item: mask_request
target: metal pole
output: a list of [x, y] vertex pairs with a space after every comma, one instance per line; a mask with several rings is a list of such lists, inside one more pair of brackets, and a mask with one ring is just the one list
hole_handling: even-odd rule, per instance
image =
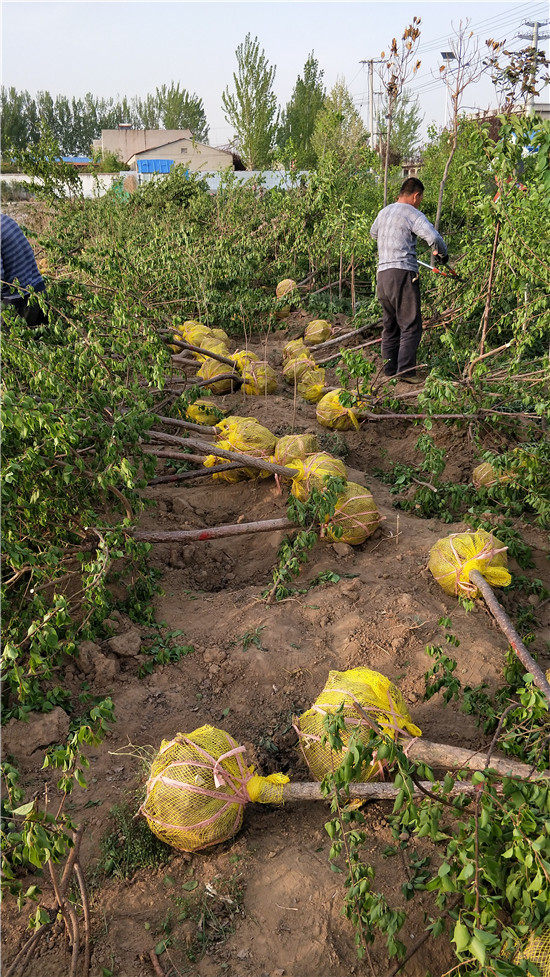
[[373, 67], [374, 63], [372, 59], [369, 62], [369, 89], [370, 93], [369, 108], [370, 141], [370, 147], [373, 151], [375, 147], [374, 122], [374, 80]]
[[[537, 20], [533, 22], [525, 21], [525, 25], [533, 28], [532, 41], [532, 45], [534, 50], [533, 65], [530, 81], [531, 81], [531, 87], [534, 89], [536, 80], [537, 57], [539, 41], [548, 40], [548, 35], [541, 36], [538, 28], [548, 26], [548, 21], [540, 22]], [[526, 99], [526, 115], [534, 115], [534, 103], [535, 93], [533, 89]], [[530, 40], [530, 36], [522, 33], [517, 36], [521, 39]]]
[[[533, 47], [535, 52], [533, 62], [533, 69], [531, 75], [531, 85], [534, 90], [536, 74], [536, 59], [538, 51], [538, 36], [539, 22], [535, 21], [533, 25]], [[534, 115], [534, 91], [532, 91], [528, 98], [527, 113], [529, 115]]]

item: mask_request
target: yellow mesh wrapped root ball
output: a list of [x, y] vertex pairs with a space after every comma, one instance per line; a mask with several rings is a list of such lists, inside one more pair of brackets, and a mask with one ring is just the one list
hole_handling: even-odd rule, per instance
[[283, 803], [283, 785], [289, 781], [287, 776], [277, 773], [265, 778], [254, 774], [254, 768], [247, 766], [243, 747], [224, 731], [205, 725], [187, 735], [179, 734], [171, 741], [163, 741], [152, 766], [146, 788], [146, 798], [140, 809], [153, 833], [164, 842], [181, 851], [192, 852], [220, 843], [234, 836], [242, 825], [244, 806], [251, 801], [262, 803]]
[[304, 336], [306, 344], [311, 345], [316, 345], [325, 342], [330, 336], [332, 332], [332, 326], [328, 321], [320, 319], [318, 320], [314, 320], [307, 325]]
[[316, 369], [310, 370], [303, 374], [297, 386], [297, 391], [299, 395], [309, 403], [318, 403], [327, 392], [325, 388], [325, 371], [322, 367]]
[[212, 335], [224, 342], [224, 343], [229, 341], [229, 336], [226, 331], [220, 328], [213, 328], [211, 331]]
[[[325, 775], [338, 767], [344, 758], [352, 732], [365, 744], [370, 738], [372, 730], [356, 710], [355, 703], [359, 704], [369, 717], [377, 723], [393, 740], [405, 731], [413, 736], [421, 736], [421, 730], [413, 723], [402, 695], [389, 679], [377, 672], [366, 668], [356, 668], [344, 672], [330, 671], [327, 683], [311, 709], [297, 719], [295, 726], [304, 759], [314, 779], [320, 781]], [[344, 748], [341, 753], [332, 752], [328, 743], [322, 743], [324, 728], [323, 719], [328, 714], [334, 714], [342, 703], [348, 733], [343, 736]], [[379, 771], [379, 763], [374, 763], [363, 768], [360, 780], [364, 782], [374, 778]]]
[[231, 372], [231, 368], [225, 364], [219, 362], [210, 358], [206, 358], [198, 371], [197, 377], [209, 381], [208, 385], [213, 394], [219, 394], [231, 391], [233, 382], [230, 376], [220, 381], [215, 378]]
[[285, 466], [290, 462], [296, 459], [304, 460], [308, 454], [316, 452], [319, 446], [315, 435], [303, 434], [301, 435], [289, 435], [281, 437], [277, 441], [274, 453], [275, 462], [281, 465]]
[[302, 338], [300, 338], [287, 342], [285, 345], [282, 352], [284, 362], [297, 356], [302, 355], [308, 355], [309, 351], [305, 345]]
[[185, 340], [192, 345], [201, 346], [203, 341], [207, 338], [213, 339], [211, 330], [207, 327], [199, 323], [195, 323], [187, 328], [184, 334]]
[[234, 416], [223, 420], [217, 425], [217, 429], [225, 432], [226, 439], [233, 446], [234, 450], [246, 453], [251, 453], [255, 452], [258, 457], [268, 457], [273, 453], [277, 440], [270, 430], [262, 425], [254, 418], [242, 418]]
[[[328, 537], [352, 545], [359, 545], [375, 531], [380, 522], [380, 516], [373, 497], [369, 490], [356, 483], [348, 482], [344, 491], [336, 501], [334, 513], [327, 521], [325, 532]], [[342, 535], [337, 537], [334, 533], [336, 527], [343, 529]]]
[[290, 279], [285, 279], [277, 284], [276, 289], [276, 297], [279, 299], [285, 296], [289, 295], [297, 289], [297, 284], [294, 280]]
[[187, 339], [187, 334], [190, 329], [198, 326], [202, 328], [208, 328], [203, 326], [203, 324], [197, 320], [187, 320], [180, 324], [175, 326], [175, 328], [181, 336]]
[[276, 373], [268, 363], [263, 361], [248, 363], [243, 373], [244, 382], [243, 387], [244, 393], [248, 395], [263, 395], [275, 393], [278, 385]]
[[506, 547], [497, 538], [483, 530], [453, 534], [437, 542], [430, 551], [428, 567], [434, 577], [446, 593], [453, 596], [461, 594], [466, 597], [475, 598], [479, 596], [479, 591], [469, 580], [469, 575], [472, 570], [478, 570], [489, 584], [496, 586], [508, 586], [511, 582], [511, 577], [506, 568], [507, 564]]
[[292, 385], [297, 381], [300, 380], [305, 373], [315, 370], [316, 365], [314, 360], [307, 357], [306, 355], [301, 354], [288, 360], [283, 367], [283, 377], [286, 382]]
[[527, 941], [516, 953], [512, 962], [518, 965], [521, 961], [526, 960], [536, 964], [540, 971], [541, 977], [550, 977], [550, 928], [545, 930], [538, 936], [533, 933], [530, 934]]
[[244, 371], [250, 363], [259, 361], [259, 357], [253, 352], [245, 350], [239, 350], [234, 353], [230, 357], [236, 364], [240, 371]]
[[305, 460], [295, 459], [287, 466], [297, 471], [293, 479], [291, 491], [294, 496], [301, 501], [306, 501], [312, 488], [322, 488], [325, 478], [329, 476], [346, 477], [346, 469], [343, 462], [324, 452], [318, 452], [306, 456]]
[[[253, 418], [229, 417], [216, 425], [217, 429], [225, 434], [225, 440], [218, 442], [222, 449], [250, 454], [255, 457], [269, 459], [274, 451], [276, 440], [275, 436], [266, 428], [261, 425]], [[213, 478], [231, 482], [236, 482], [244, 479], [263, 478], [270, 478], [270, 472], [261, 469], [243, 466], [244, 467], [213, 474]], [[203, 467], [213, 467], [228, 460], [213, 454], [206, 457]]]
[[[225, 344], [216, 338], [210, 336], [203, 339], [200, 344], [200, 349], [217, 354], [226, 358], [230, 358], [230, 353]], [[195, 351], [191, 351], [191, 355], [200, 362], [202, 362], [208, 358], [207, 356]], [[226, 365], [227, 370], [231, 369], [230, 365]]]
[[358, 429], [359, 425], [356, 413], [354, 409], [343, 406], [340, 401], [340, 390], [334, 390], [324, 395], [317, 405], [316, 414], [318, 422], [323, 426], [336, 430], [348, 430], [352, 428]]
[[510, 481], [510, 475], [506, 473], [497, 472], [491, 463], [485, 461], [474, 469], [472, 475], [472, 481], [475, 488], [478, 489], [482, 487], [488, 488], [498, 484], [503, 484]]
[[189, 420], [195, 423], [212, 426], [219, 422], [222, 412], [213, 402], [206, 399], [199, 399], [187, 407], [186, 411], [186, 415]]

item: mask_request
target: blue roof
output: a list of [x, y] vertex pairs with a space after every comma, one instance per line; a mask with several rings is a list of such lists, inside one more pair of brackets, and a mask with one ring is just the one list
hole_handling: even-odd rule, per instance
[[168, 159], [137, 159], [137, 170], [141, 173], [169, 173], [171, 168], [174, 164], [174, 160]]
[[67, 156], [62, 156], [61, 160], [68, 163], [79, 164], [88, 164], [92, 162], [92, 158], [91, 157], [75, 155], [71, 155]]

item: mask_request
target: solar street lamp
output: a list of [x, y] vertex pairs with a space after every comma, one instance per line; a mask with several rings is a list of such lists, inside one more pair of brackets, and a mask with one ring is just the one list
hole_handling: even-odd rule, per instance
[[[445, 71], [449, 70], [449, 67], [452, 61], [457, 60], [455, 54], [451, 51], [442, 51], [441, 54], [444, 63]], [[446, 90], [445, 95], [445, 120], [444, 124], [445, 128], [447, 127], [448, 117], [448, 93]]]

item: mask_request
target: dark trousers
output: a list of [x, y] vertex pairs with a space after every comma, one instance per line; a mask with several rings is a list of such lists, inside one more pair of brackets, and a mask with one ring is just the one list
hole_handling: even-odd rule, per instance
[[384, 371], [387, 376], [403, 373], [411, 378], [415, 373], [417, 350], [421, 339], [422, 327], [420, 293], [418, 278], [418, 273], [399, 269], [388, 269], [379, 273], [377, 279], [377, 295], [383, 310], [382, 356], [384, 363]]
[[48, 323], [48, 318], [47, 313], [44, 313], [35, 299], [31, 304], [27, 297], [16, 295], [2, 296], [2, 306], [6, 308], [14, 308], [18, 315], [25, 319], [26, 323], [31, 329]]

